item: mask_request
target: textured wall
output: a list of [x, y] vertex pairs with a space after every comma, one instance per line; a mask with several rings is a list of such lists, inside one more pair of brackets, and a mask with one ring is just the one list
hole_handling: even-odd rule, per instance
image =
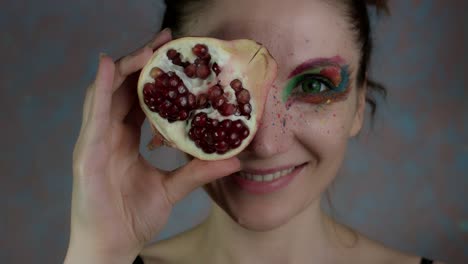
[[[468, 133], [467, 75], [467, 48], [468, 24], [464, 13], [468, 6], [465, 1], [416, 1], [394, 0], [391, 6], [393, 16], [380, 22], [376, 29], [376, 56], [374, 62], [373, 75], [386, 84], [390, 91], [387, 103], [383, 103], [372, 134], [364, 134], [351, 144], [347, 161], [331, 193], [336, 217], [370, 236], [394, 247], [454, 263], [468, 263], [468, 208], [466, 194], [468, 187], [468, 143], [466, 137]], [[71, 154], [79, 129], [82, 103], [85, 87], [93, 78], [96, 69], [98, 53], [103, 51], [117, 58], [143, 44], [159, 28], [162, 6], [157, 0], [135, 1], [124, 0], [104, 1], [3, 1], [0, 10], [0, 51], [1, 149], [0, 163], [2, 183], [0, 187], [3, 212], [0, 222], [0, 263], [60, 263], [67, 247], [71, 188]], [[159, 238], [164, 238], [187, 228], [200, 220], [207, 211], [208, 199], [201, 191], [196, 191], [175, 209], [170, 223]], [[171, 168], [182, 162], [180, 154], [167, 148], [144, 154], [156, 163]], [[161, 152], [165, 152], [166, 162], [157, 158]], [[147, 129], [143, 138], [148, 139]]]

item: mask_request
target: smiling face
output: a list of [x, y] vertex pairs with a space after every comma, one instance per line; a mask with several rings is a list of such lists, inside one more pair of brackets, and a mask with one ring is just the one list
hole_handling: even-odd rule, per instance
[[[341, 165], [349, 138], [357, 134], [361, 128], [365, 101], [365, 90], [356, 86], [356, 71], [358, 67], [360, 53], [352, 31], [339, 6], [327, 1], [298, 0], [294, 1], [264, 0], [243, 0], [237, 1], [221, 0], [194, 17], [193, 22], [186, 27], [186, 35], [209, 36], [228, 40], [244, 38], [253, 39], [265, 45], [279, 64], [278, 76], [268, 96], [261, 125], [252, 143], [239, 155], [243, 171], [236, 175], [226, 177], [208, 185], [206, 189], [216, 203], [243, 227], [254, 230], [267, 230], [280, 226], [305, 210], [318, 205], [319, 198], [336, 175]], [[279, 176], [279, 178], [271, 182], [266, 181]], [[262, 177], [264, 182], [255, 182]]]

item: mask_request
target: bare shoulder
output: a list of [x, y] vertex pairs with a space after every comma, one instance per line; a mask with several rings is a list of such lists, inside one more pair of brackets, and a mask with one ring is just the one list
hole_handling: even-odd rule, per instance
[[200, 230], [196, 227], [164, 240], [159, 241], [146, 247], [140, 254], [145, 264], [161, 264], [184, 263], [194, 263], [193, 259], [197, 254], [197, 245], [202, 244], [200, 240], [202, 236], [199, 235]]
[[355, 263], [371, 263], [394, 264], [421, 264], [421, 256], [416, 255], [389, 247], [380, 242], [373, 240], [362, 234], [344, 225], [338, 224], [335, 225], [338, 236], [342, 254], [340, 254], [340, 259], [336, 262], [339, 263], [348, 259], [352, 259], [356, 261]]
[[[379, 242], [370, 239], [360, 234], [359, 235], [359, 241], [362, 254], [367, 259], [361, 263], [372, 263], [403, 264], [421, 264], [422, 257], [417, 255], [391, 248]], [[435, 261], [431, 264], [446, 264], [438, 261]]]
[[370, 263], [381, 263], [394, 264], [398, 263], [405, 264], [420, 264], [421, 260], [421, 257], [416, 255], [401, 251], [387, 246], [381, 243], [360, 235], [360, 242], [362, 247], [363, 255], [365, 255], [369, 262]]

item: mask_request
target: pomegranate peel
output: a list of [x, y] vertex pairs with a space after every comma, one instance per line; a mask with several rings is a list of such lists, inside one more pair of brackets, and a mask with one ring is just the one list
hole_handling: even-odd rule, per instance
[[168, 42], [156, 51], [141, 72], [138, 83], [138, 93], [140, 104], [152, 127], [161, 136], [163, 144], [177, 148], [201, 160], [216, 160], [229, 158], [238, 154], [250, 143], [256, 132], [263, 113], [267, 95], [277, 74], [277, 64], [265, 47], [254, 41], [247, 39], [227, 41], [212, 38], [194, 37], [185, 37]]

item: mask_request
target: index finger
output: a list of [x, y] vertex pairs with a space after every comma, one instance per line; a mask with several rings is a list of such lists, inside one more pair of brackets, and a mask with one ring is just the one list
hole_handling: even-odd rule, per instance
[[[145, 52], [149, 48], [153, 51], [172, 39], [171, 29], [167, 28], [157, 34], [151, 41], [141, 48], [127, 56], [123, 57], [116, 61], [116, 71], [114, 77], [114, 82], [113, 89], [115, 90], [122, 85], [123, 81], [131, 74], [139, 70], [146, 64], [146, 60], [141, 60], [142, 56], [139, 55]], [[150, 58], [147, 56], [143, 56], [147, 59]]]

